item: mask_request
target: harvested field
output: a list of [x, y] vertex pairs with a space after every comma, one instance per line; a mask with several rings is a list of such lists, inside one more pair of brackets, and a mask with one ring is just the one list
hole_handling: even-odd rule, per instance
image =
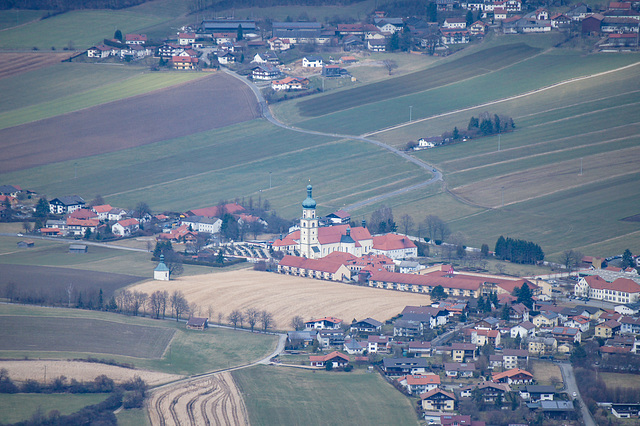
[[206, 131], [253, 119], [258, 117], [256, 100], [249, 87], [229, 76], [219, 73], [204, 78], [169, 88], [31, 123], [0, 130], [0, 139], [6, 142], [0, 148], [0, 171], [8, 172], [56, 162], [121, 150]]
[[226, 372], [192, 380], [156, 390], [148, 401], [148, 408], [152, 425], [202, 425], [206, 424], [245, 425], [249, 424], [247, 413], [243, 400], [230, 373]]
[[425, 305], [430, 303], [430, 298], [426, 295], [364, 287], [334, 282], [310, 279], [250, 270], [240, 270], [179, 278], [166, 282], [152, 281], [136, 285], [131, 289], [151, 293], [156, 290], [182, 291], [189, 302], [204, 307], [212, 305], [217, 313], [222, 313], [226, 318], [233, 309], [244, 310], [251, 307], [271, 312], [274, 316], [276, 329], [287, 329], [293, 317], [299, 315], [306, 320], [313, 317], [336, 316], [350, 322], [353, 318], [360, 319], [370, 317], [383, 321], [397, 315], [406, 305]]
[[5, 351], [23, 350], [33, 351], [80, 352], [87, 353], [120, 355], [152, 359], [161, 357], [176, 331], [168, 328], [134, 325], [98, 320], [81, 318], [15, 316], [0, 316], [0, 350]]
[[504, 194], [504, 204], [506, 205], [527, 200], [560, 191], [606, 180], [614, 176], [632, 175], [637, 173], [637, 159], [640, 154], [640, 148], [634, 147], [591, 156], [584, 158], [583, 168], [588, 169], [588, 173], [580, 175], [580, 159], [565, 161], [482, 180], [476, 181], [470, 184], [454, 188], [453, 193], [477, 205], [495, 208], [501, 205], [502, 187]]
[[44, 53], [26, 52], [16, 53], [2, 52], [0, 55], [0, 79], [26, 72], [46, 67], [53, 64], [58, 63], [72, 56], [75, 52], [53, 53]]
[[22, 382], [29, 380], [44, 382], [46, 377], [47, 382], [64, 375], [68, 380], [91, 381], [101, 375], [105, 375], [118, 383], [130, 380], [138, 376], [151, 386], [155, 386], [182, 378], [180, 375], [126, 368], [110, 365], [78, 361], [46, 360], [1, 360], [0, 369], [7, 369], [11, 380]]
[[86, 300], [96, 298], [101, 288], [103, 292], [103, 300], [108, 301], [114, 294], [115, 290], [132, 284], [141, 280], [143, 278], [128, 275], [63, 268], [27, 265], [3, 264], [0, 276], [0, 294], [7, 296], [7, 285], [13, 285], [13, 297], [36, 295], [49, 299], [52, 303], [65, 303], [67, 296], [67, 289], [69, 284], [73, 284], [75, 301], [77, 292], [83, 292]]

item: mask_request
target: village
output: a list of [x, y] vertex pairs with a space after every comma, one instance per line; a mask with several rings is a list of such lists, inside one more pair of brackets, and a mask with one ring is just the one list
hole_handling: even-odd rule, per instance
[[[71, 238], [70, 252], [83, 253], [89, 248], [79, 239], [108, 234], [114, 239], [137, 237], [144, 230], [155, 229], [156, 250], [168, 241], [184, 250], [185, 259], [226, 260], [234, 258], [252, 262], [257, 270], [394, 291], [419, 293], [431, 296], [430, 306], [407, 306], [393, 318], [363, 318], [348, 322], [327, 312], [325, 317], [306, 320], [297, 316], [288, 332], [285, 351], [271, 360], [276, 364], [347, 372], [356, 367], [377, 371], [400, 391], [415, 399], [419, 415], [430, 424], [485, 424], [496, 418], [525, 418], [577, 424], [582, 401], [574, 384], [566, 378], [569, 363], [586, 350], [601, 371], [640, 372], [640, 340], [640, 277], [634, 267], [607, 266], [607, 259], [583, 257], [580, 269], [535, 277], [517, 277], [459, 270], [450, 264], [429, 264], [418, 253], [419, 241], [414, 237], [393, 232], [371, 235], [364, 220], [358, 227], [343, 209], [321, 217], [316, 215], [317, 206], [309, 184], [299, 223], [273, 240], [250, 240], [241, 251], [237, 241], [230, 241], [221, 236], [224, 218], [233, 217], [236, 228], [252, 223], [256, 236], [264, 234], [268, 222], [236, 203], [191, 210], [181, 214], [153, 214], [141, 205], [133, 212], [103, 204], [88, 206], [84, 199], [76, 195], [42, 199], [30, 210], [46, 209], [49, 217], [32, 235], [40, 237]], [[10, 209], [16, 215], [28, 192], [10, 184], [0, 187], [4, 218]], [[638, 417], [640, 404], [604, 404], [615, 417]], [[166, 266], [162, 248], [153, 275], [156, 280], [170, 280], [173, 269]], [[188, 314], [187, 328], [205, 329], [213, 319]], [[27, 237], [17, 243], [24, 250], [36, 243]], [[233, 324], [242, 323], [242, 314]]]
[[552, 13], [545, 7], [527, 11], [520, 0], [495, 0], [462, 2], [455, 0], [439, 0], [428, 10], [428, 20], [415, 17], [393, 17], [380, 10], [361, 22], [325, 24], [313, 21], [257, 22], [253, 20], [227, 19], [206, 19], [191, 26], [187, 26], [164, 40], [149, 40], [145, 34], [122, 34], [118, 29], [114, 36], [76, 56], [74, 60], [135, 62], [152, 59], [148, 64], [155, 70], [165, 67], [181, 70], [212, 70], [225, 66], [258, 82], [266, 82], [274, 92], [304, 92], [310, 89], [323, 90], [320, 81], [311, 82], [310, 77], [319, 75], [323, 78], [352, 78], [348, 68], [363, 62], [373, 63], [393, 69], [393, 61], [368, 59], [371, 53], [403, 51], [418, 54], [445, 56], [483, 38], [490, 32], [498, 34], [535, 34], [555, 31], [565, 33], [568, 38], [583, 37], [593, 44], [592, 49], [604, 52], [637, 50], [640, 16], [630, 2], [610, 2], [604, 10], [593, 10], [582, 3], [573, 4], [560, 13]]

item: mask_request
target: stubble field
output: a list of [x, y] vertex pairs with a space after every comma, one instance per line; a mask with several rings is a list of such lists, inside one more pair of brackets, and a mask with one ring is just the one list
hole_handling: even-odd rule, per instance
[[150, 386], [154, 386], [180, 379], [182, 375], [171, 374], [137, 369], [133, 369], [104, 364], [79, 361], [51, 360], [0, 360], [0, 369], [7, 369], [9, 377], [14, 381], [23, 382], [30, 380], [49, 383], [54, 379], [63, 376], [69, 380], [86, 381], [92, 381], [100, 375], [105, 375], [117, 383], [129, 381], [138, 376]]
[[156, 290], [182, 291], [189, 302], [197, 304], [204, 313], [210, 304], [215, 311], [213, 321], [220, 312], [225, 319], [233, 309], [244, 310], [248, 308], [270, 311], [274, 315], [276, 329], [290, 329], [291, 319], [295, 316], [301, 316], [306, 320], [316, 317], [333, 316], [341, 318], [349, 324], [353, 318], [362, 319], [369, 317], [384, 321], [400, 313], [406, 305], [426, 305], [430, 303], [430, 296], [356, 286], [328, 281], [324, 281], [250, 270], [240, 270], [220, 273], [178, 278], [167, 282], [154, 281], [135, 285], [130, 289], [150, 293]]
[[0, 52], [0, 79], [14, 75], [47, 67], [60, 62], [72, 56], [74, 52], [50, 53], [20, 53]]

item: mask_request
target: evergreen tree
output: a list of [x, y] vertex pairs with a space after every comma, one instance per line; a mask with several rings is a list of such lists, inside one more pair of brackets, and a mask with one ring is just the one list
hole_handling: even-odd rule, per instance
[[488, 119], [483, 119], [480, 125], [480, 130], [484, 136], [488, 135], [493, 134], [494, 131], [492, 122]]
[[504, 260], [506, 252], [506, 242], [505, 238], [501, 235], [498, 239], [495, 246], [494, 252], [496, 257], [500, 258], [500, 259]]
[[460, 136], [459, 131], [457, 127], [454, 127], [453, 133], [452, 136], [454, 140], [458, 140]]
[[483, 296], [480, 296], [477, 303], [477, 310], [480, 314], [480, 312], [484, 312], [485, 308], [485, 300]]
[[104, 302], [103, 297], [103, 291], [101, 287], [99, 291], [98, 304], [98, 310], [102, 310]]
[[497, 133], [501, 133], [501, 122], [499, 117], [496, 113], [494, 116], [494, 124], [495, 130]]
[[506, 304], [505, 304], [502, 309], [501, 314], [501, 319], [508, 321], [510, 316], [509, 311], [509, 306]]
[[390, 38], [389, 39], [386, 46], [386, 50], [390, 52], [393, 52], [398, 50], [400, 46], [400, 40], [398, 34], [398, 32], [394, 32]]
[[34, 216], [40, 218], [47, 218], [50, 213], [50, 207], [48, 201], [43, 197], [38, 200], [35, 211]]
[[524, 304], [526, 306], [530, 309], [532, 309], [533, 305], [532, 293], [527, 283], [524, 283], [522, 287], [521, 287], [517, 297], [518, 297], [517, 301], [520, 303]]
[[623, 254], [622, 258], [622, 262], [621, 266], [622, 268], [635, 267], [635, 261], [634, 263], [632, 252], [628, 249], [626, 249]]
[[244, 36], [243, 35], [243, 29], [241, 25], [238, 25], [237, 32], [237, 41], [239, 41], [243, 40]]
[[438, 21], [437, 14], [437, 6], [435, 2], [429, 2], [427, 6], [427, 13], [428, 21], [431, 22], [436, 22]]
[[466, 25], [468, 29], [473, 23], [473, 14], [471, 10], [469, 10], [466, 15]]
[[489, 248], [488, 244], [484, 243], [481, 247], [481, 253], [484, 257], [488, 257], [489, 253]]
[[123, 42], [123, 35], [121, 31], [122, 30], [117, 29], [114, 34], [114, 39], [119, 40], [117, 41]]
[[431, 297], [432, 299], [437, 301], [438, 300], [445, 299], [447, 296], [442, 285], [437, 285], [439, 286], [434, 287], [431, 293]]
[[479, 119], [472, 116], [469, 122], [467, 130], [472, 130], [479, 127]]

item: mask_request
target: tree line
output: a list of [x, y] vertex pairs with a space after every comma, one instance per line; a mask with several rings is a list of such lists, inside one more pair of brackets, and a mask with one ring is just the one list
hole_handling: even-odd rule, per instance
[[507, 260], [515, 263], [526, 264], [535, 264], [544, 260], [544, 253], [538, 244], [528, 241], [516, 239], [513, 239], [509, 237], [500, 236], [497, 241], [495, 247], [495, 256], [503, 260]]

